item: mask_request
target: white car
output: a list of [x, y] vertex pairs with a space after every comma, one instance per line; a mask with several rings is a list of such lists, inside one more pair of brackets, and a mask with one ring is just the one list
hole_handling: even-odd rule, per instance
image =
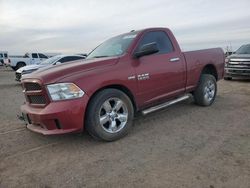
[[32, 65], [28, 65], [20, 68], [16, 71], [16, 81], [20, 81], [22, 77], [22, 75], [27, 74], [29, 74], [41, 68], [48, 67], [46, 66], [51, 66], [67, 62], [83, 59], [85, 59], [85, 56], [79, 55], [58, 55], [53, 57], [52, 57], [44, 61], [39, 64]]
[[26, 53], [25, 55], [20, 57], [21, 56], [10, 56], [10, 62], [9, 66], [12, 67], [13, 70], [16, 70], [24, 66], [29, 65], [38, 64], [46, 59], [48, 59], [49, 58], [45, 55], [41, 53]]

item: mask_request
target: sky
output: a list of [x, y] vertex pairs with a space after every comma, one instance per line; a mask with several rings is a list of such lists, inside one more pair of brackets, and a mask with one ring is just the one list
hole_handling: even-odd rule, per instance
[[7, 51], [12, 55], [22, 54], [26, 52], [65, 53], [88, 53], [100, 43], [113, 36], [135, 30], [151, 27], [167, 27], [171, 29], [175, 35], [183, 51], [215, 47], [221, 47], [224, 49], [228, 46], [232, 46], [234, 51], [242, 44], [250, 43], [250, 0], [148, 0], [44, 0], [0, 0], [0, 51]]

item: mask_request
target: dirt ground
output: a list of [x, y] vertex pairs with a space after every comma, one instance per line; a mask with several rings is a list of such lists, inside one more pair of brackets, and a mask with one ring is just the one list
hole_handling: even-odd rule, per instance
[[25, 128], [24, 124], [17, 119], [16, 115], [20, 113], [19, 108], [24, 100], [20, 84], [14, 81], [14, 71], [0, 66], [0, 184], [0, 188], [15, 187], [132, 187], [158, 187], [217, 188], [221, 187], [230, 188], [250, 188], [250, 81], [220, 81], [218, 85], [218, 94], [215, 103], [210, 107], [201, 107], [194, 105], [192, 100], [177, 104], [162, 111], [151, 114], [145, 117], [139, 117], [134, 121], [134, 125], [129, 135], [122, 139], [111, 143], [107, 143], [95, 141], [87, 134], [74, 134], [58, 136], [44, 136], [31, 132]]

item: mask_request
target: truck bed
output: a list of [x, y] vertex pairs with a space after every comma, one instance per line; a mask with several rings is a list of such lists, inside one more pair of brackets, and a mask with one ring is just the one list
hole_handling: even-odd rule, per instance
[[218, 74], [216, 79], [218, 80], [222, 78], [224, 73], [224, 53], [222, 49], [220, 48], [212, 48], [210, 49], [206, 49], [202, 50], [192, 51], [183, 52], [184, 57], [186, 61], [186, 71], [187, 69], [186, 76], [187, 77], [186, 82], [187, 90], [194, 88], [197, 84], [197, 83], [201, 74], [201, 69], [202, 71], [205, 66], [210, 66], [208, 65], [214, 66], [217, 71]]

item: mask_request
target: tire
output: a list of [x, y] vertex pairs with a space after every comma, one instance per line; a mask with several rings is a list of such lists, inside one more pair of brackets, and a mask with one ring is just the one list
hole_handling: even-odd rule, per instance
[[216, 97], [217, 91], [217, 83], [215, 77], [211, 75], [207, 74], [202, 74], [200, 78], [198, 87], [196, 89], [193, 94], [194, 95], [194, 99], [196, 104], [202, 106], [210, 106], [214, 101]]
[[15, 70], [19, 70], [18, 69], [25, 66], [26, 64], [22, 62], [18, 62], [15, 68]]
[[131, 127], [133, 122], [134, 112], [133, 106], [131, 101], [127, 95], [121, 91], [116, 89], [106, 89], [101, 91], [94, 96], [89, 103], [86, 115], [86, 119], [85, 123], [86, 129], [90, 135], [96, 139], [106, 141], [114, 141], [119, 139], [127, 135]]
[[232, 77], [224, 77], [224, 80], [232, 80]]

